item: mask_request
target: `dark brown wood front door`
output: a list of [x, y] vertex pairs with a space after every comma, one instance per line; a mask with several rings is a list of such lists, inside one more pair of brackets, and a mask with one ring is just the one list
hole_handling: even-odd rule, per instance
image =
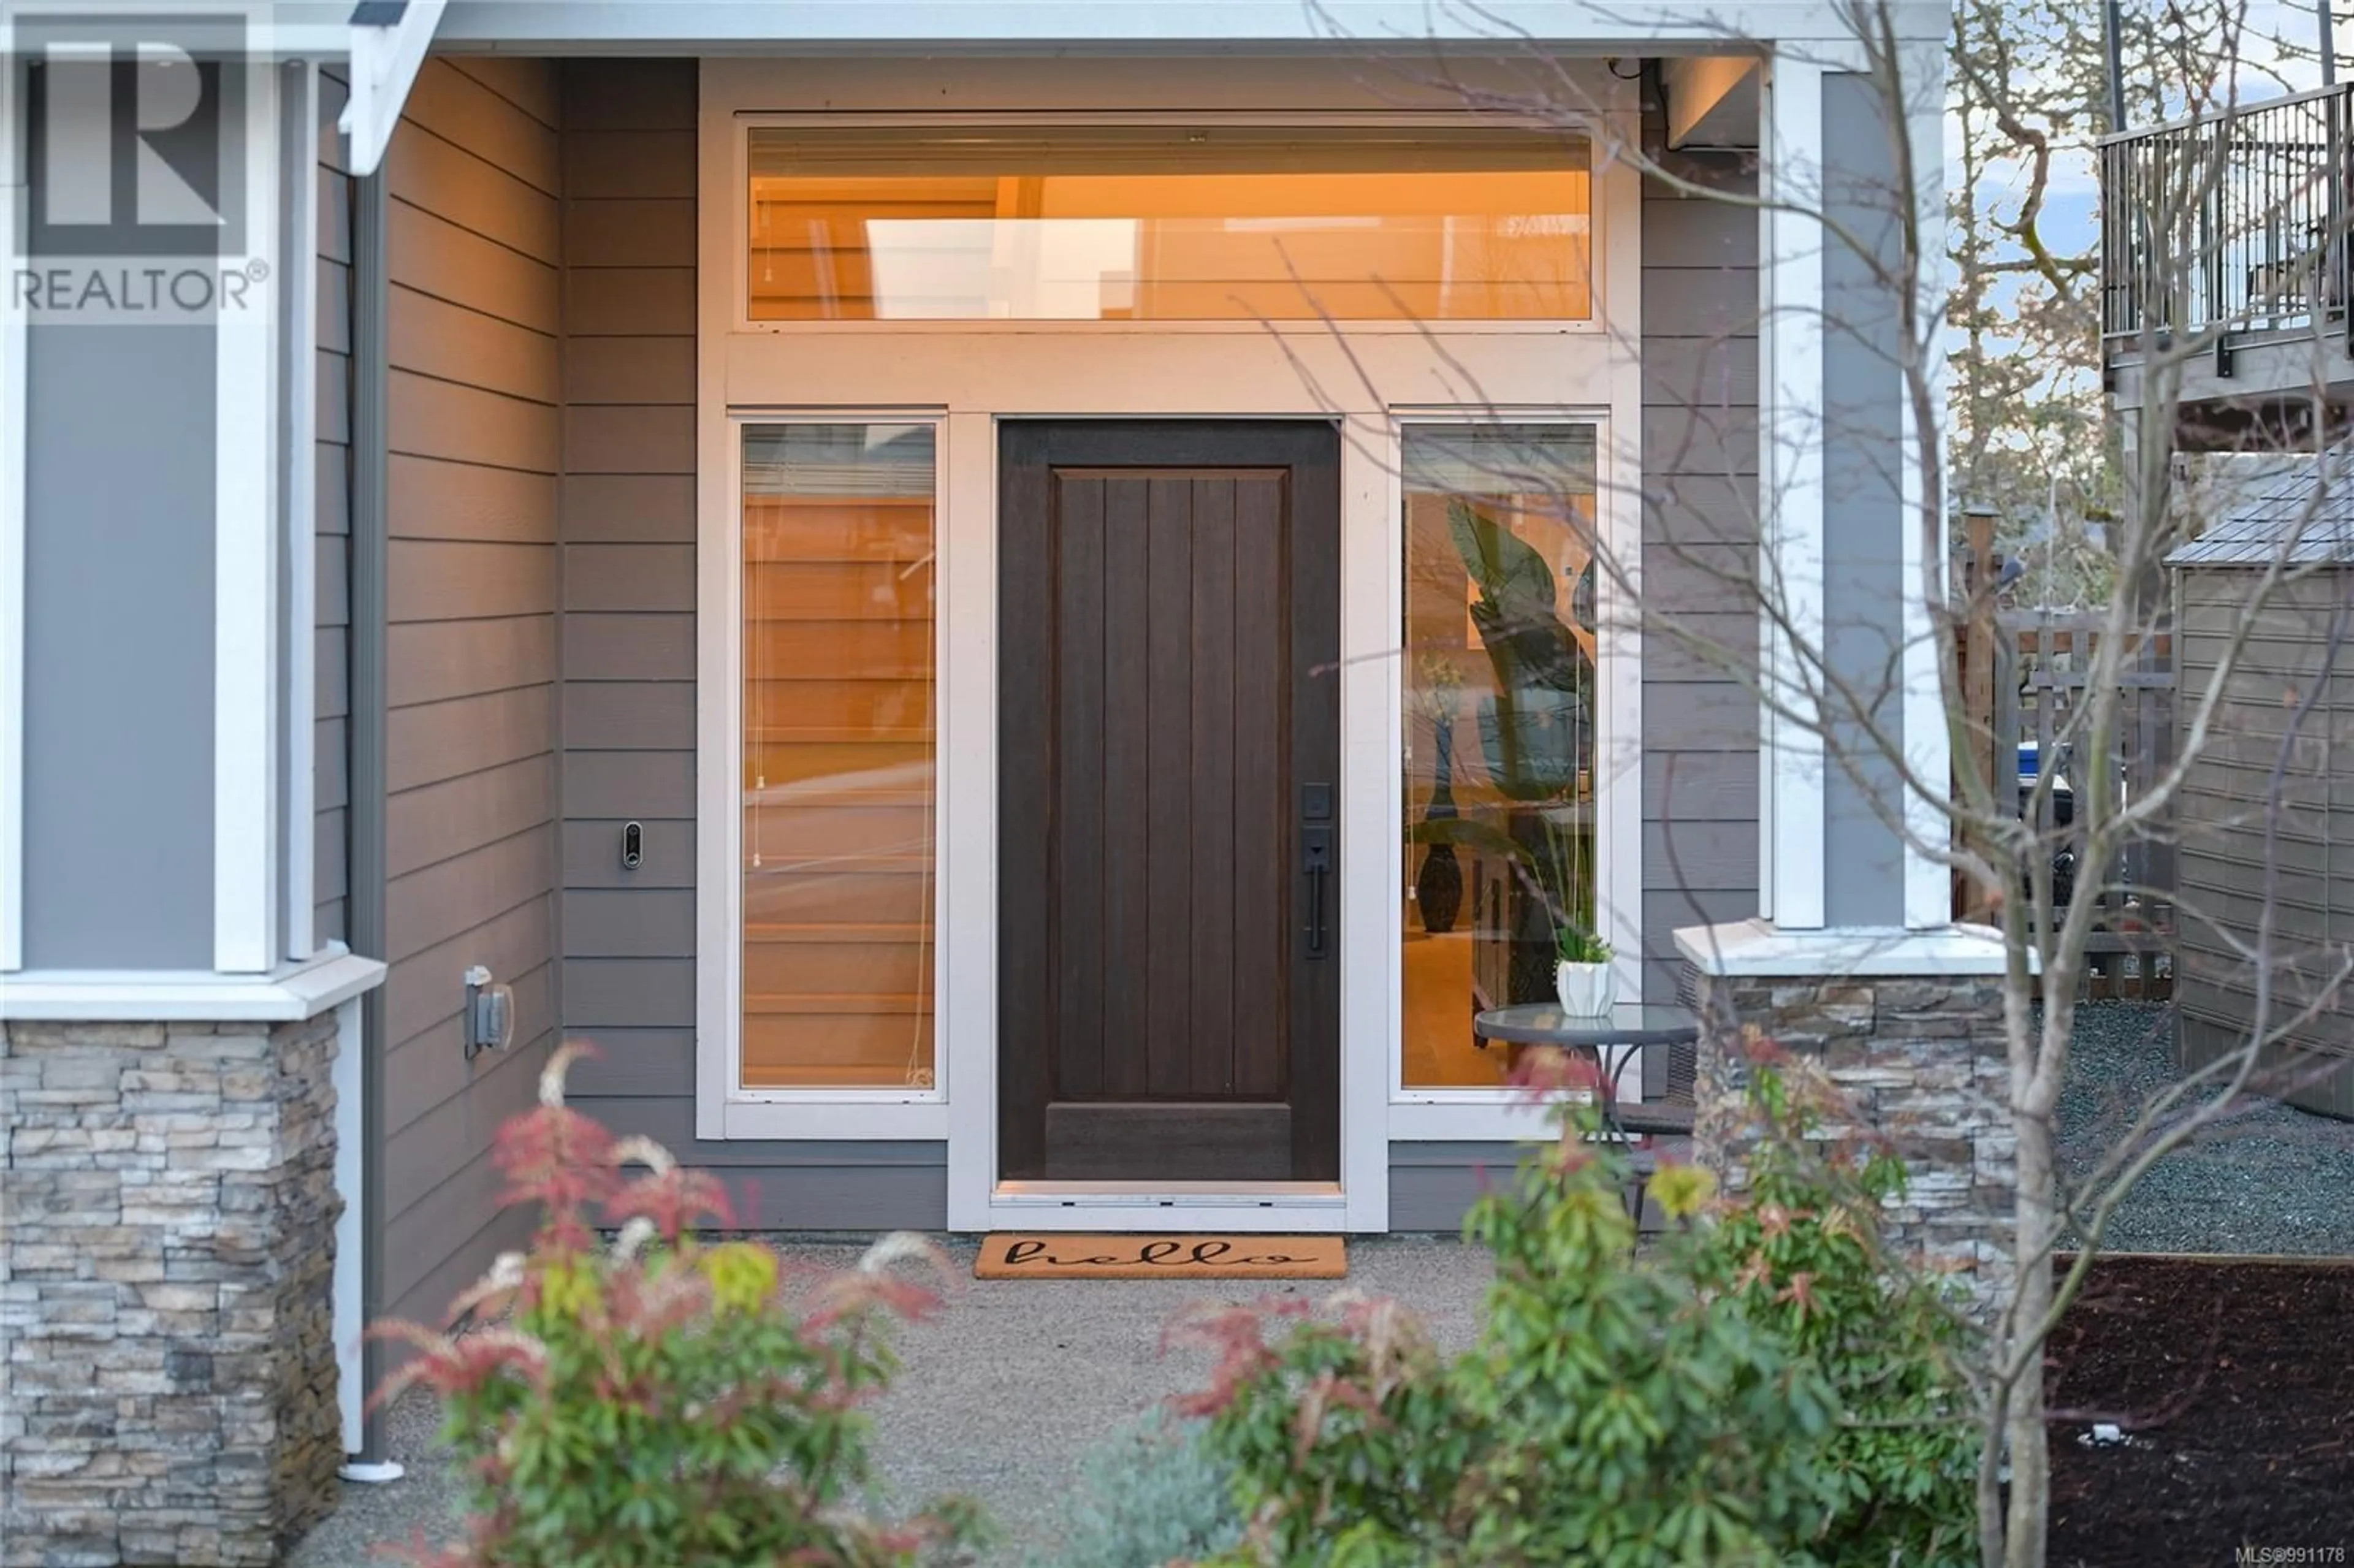
[[1333, 1181], [1339, 1173], [1339, 438], [1321, 422], [1010, 422], [1002, 427], [1000, 543], [1000, 1175], [1054, 1181]]

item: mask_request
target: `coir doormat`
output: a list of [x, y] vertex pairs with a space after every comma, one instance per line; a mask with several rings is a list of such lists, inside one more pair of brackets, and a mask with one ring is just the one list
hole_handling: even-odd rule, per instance
[[1341, 1236], [1235, 1234], [1180, 1235], [1135, 1235], [1000, 1233], [985, 1237], [975, 1263], [974, 1277], [983, 1279], [1056, 1278], [1132, 1279], [1341, 1278], [1346, 1275], [1345, 1244]]

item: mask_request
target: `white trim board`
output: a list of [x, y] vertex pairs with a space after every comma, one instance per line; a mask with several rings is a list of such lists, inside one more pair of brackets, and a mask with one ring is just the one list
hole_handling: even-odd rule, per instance
[[1489, 1142], [1547, 1141], [1556, 1135], [1546, 1120], [1549, 1107], [1524, 1097], [1500, 1106], [1491, 1099], [1443, 1101], [1433, 1099], [1392, 1103], [1387, 1108], [1387, 1136], [1390, 1143], [1440, 1141]]
[[698, 140], [696, 475], [696, 625], [695, 1134], [700, 1140], [727, 1138], [726, 1115], [734, 1076], [735, 1000], [740, 993], [740, 954], [735, 909], [740, 897], [740, 866], [735, 845], [740, 828], [736, 702], [737, 586], [741, 571], [735, 551], [741, 518], [731, 515], [737, 485], [737, 430], [727, 416], [725, 367], [726, 302], [710, 279], [733, 274], [734, 221], [715, 216], [733, 211], [730, 186], [738, 175], [731, 156], [714, 157], [715, 113], [707, 90], [702, 92]]
[[1788, 633], [1761, 613], [1764, 689], [1791, 717], [1768, 710], [1761, 715], [1761, 909], [1786, 927], [1819, 928], [1826, 919], [1826, 785], [1824, 736], [1794, 717], [1820, 708], [1813, 699], [1821, 679], [1808, 665], [1824, 649], [1824, 354], [1822, 230], [1810, 210], [1820, 201], [1824, 71], [1819, 63], [1784, 52], [1773, 58], [1765, 88], [1766, 115], [1761, 222], [1761, 493], [1766, 502], [1758, 565], [1766, 594], [1778, 597]]
[[[439, 29], [438, 47], [463, 50], [560, 44], [620, 51], [654, 46], [774, 52], [782, 44], [876, 54], [957, 43], [1075, 49], [1165, 49], [1188, 44], [1289, 48], [1319, 45], [1359, 59], [1388, 44], [1408, 51], [1447, 40], [1508, 53], [1534, 38], [1558, 48], [1606, 52], [1613, 45], [1644, 44], [1671, 51], [1721, 53], [1731, 39], [1850, 39], [1853, 10], [1835, 0], [1718, 0], [1703, 6], [1628, 6], [1612, 0], [1490, 0], [1477, 6], [1432, 5], [1426, 0], [1321, 0], [1312, 6], [1262, 0], [1161, 0], [1155, 4], [1105, 5], [1096, 0], [864, 0], [853, 5], [779, 7], [771, 0], [604, 0], [598, 5], [562, 6], [537, 0], [453, 0]], [[1889, 17], [1899, 37], [1943, 40], [1951, 12], [1940, 0], [1893, 0]]]
[[1928, 931], [1899, 927], [1781, 929], [1763, 918], [1677, 930], [1674, 940], [1681, 956], [1702, 973], [1715, 978], [1855, 978], [1999, 975], [2008, 968], [2002, 936], [1991, 927], [1956, 923]]
[[334, 1183], [344, 1205], [335, 1224], [331, 1308], [332, 1332], [338, 1370], [337, 1393], [344, 1452], [348, 1456], [364, 1452], [366, 1383], [363, 1335], [366, 1326], [364, 1285], [364, 1187], [368, 1162], [366, 1142], [363, 1005], [357, 996], [337, 1002], [337, 1051], [331, 1072], [336, 1097]]
[[[278, 962], [281, 846], [278, 839], [281, 630], [277, 366], [278, 337], [274, 292], [266, 309], [220, 313], [216, 326], [216, 400], [213, 946], [215, 969], [227, 973], [266, 975]], [[249, 255], [266, 260], [278, 256], [278, 81], [266, 62], [247, 68], [246, 162]]]
[[988, 1200], [983, 1224], [953, 1229], [1061, 1232], [1227, 1232], [1266, 1234], [1363, 1234], [1367, 1228], [1352, 1222], [1350, 1203], [1340, 1194], [1274, 1197], [1245, 1193], [1215, 1198], [1178, 1192], [1161, 1195], [1139, 1192], [1061, 1196], [1043, 1194], [995, 1195]]
[[[1947, 253], [1942, 119], [1948, 52], [1942, 47], [1914, 46], [1902, 51], [1914, 168], [1907, 172], [1914, 196], [1920, 276], [1914, 281], [1922, 338], [1906, 351], [1925, 354], [1919, 373], [1925, 382], [1932, 429], [1922, 432], [1909, 389], [1903, 400], [1901, 436], [1902, 570], [1903, 574], [1903, 732], [1907, 765], [1916, 779], [1942, 785], [1951, 778], [1952, 757], [1937, 636], [1929, 606], [1946, 602], [1951, 552], [1945, 505], [1934, 507], [1934, 519], [1921, 515], [1927, 461], [1951, 483], [1944, 444], [1947, 422], [1947, 362], [1940, 332], [1952, 264]], [[1910, 789], [1904, 799], [1904, 920], [1910, 927], [1931, 929], [1951, 919], [1954, 887], [1949, 864], [1928, 847], [1953, 840], [1953, 823], [1936, 801], [1921, 789]], [[1924, 83], [1940, 83], [1940, 91], [1925, 93]]]
[[212, 971], [22, 971], [0, 981], [0, 1021], [283, 1022], [305, 1020], [382, 984], [388, 970], [383, 962], [342, 951], [339, 944], [320, 958], [260, 975], [223, 974]]
[[698, 1133], [698, 1137], [728, 1139], [945, 1140], [950, 1138], [949, 1105], [938, 1096], [896, 1099], [837, 1093], [813, 1093], [796, 1099], [733, 1097], [721, 1104], [717, 1133]]
[[[27, 523], [27, 350], [26, 313], [14, 289], [0, 289], [0, 974], [22, 966], [24, 788], [25, 549]], [[18, 170], [16, 83], [21, 73], [12, 69], [0, 72], [0, 250], [12, 257], [19, 252], [18, 232], [28, 187], [8, 182]], [[8, 60], [9, 32], [0, 29], [0, 61]]]
[[[951, 767], [955, 788], [942, 790], [936, 817], [938, 839], [937, 932], [942, 955], [936, 1020], [949, 1021], [936, 1037], [936, 1059], [945, 1067], [953, 1057], [954, 1089], [942, 1114], [942, 1134], [947, 1139], [948, 1223], [953, 1230], [983, 1230], [993, 1222], [986, 1207], [997, 1172], [995, 1117], [975, 1113], [993, 1109], [997, 1101], [997, 541], [992, 503], [986, 525], [962, 528], [955, 506], [945, 512], [937, 577], [941, 612], [938, 704], [941, 756]], [[997, 495], [997, 439], [992, 417], [963, 412], [945, 418], [946, 446], [940, 464], [948, 495]]]

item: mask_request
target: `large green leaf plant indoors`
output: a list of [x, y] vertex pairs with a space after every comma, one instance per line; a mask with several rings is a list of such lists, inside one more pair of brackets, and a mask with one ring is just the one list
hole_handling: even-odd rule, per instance
[[1545, 975], [1553, 959], [1581, 963], [1607, 962], [1613, 954], [1598, 930], [1594, 866], [1590, 779], [1595, 729], [1595, 665], [1558, 608], [1554, 571], [1540, 552], [1469, 499], [1455, 496], [1447, 506], [1449, 535], [1475, 593], [1468, 609], [1493, 673], [1492, 690], [1477, 697], [1476, 714], [1482, 758], [1490, 782], [1510, 804], [1500, 823], [1474, 811], [1416, 823], [1410, 832], [1417, 842], [1457, 845], [1508, 863], [1530, 903], [1543, 914], [1542, 929], [1513, 928], [1515, 947], [1531, 947]]

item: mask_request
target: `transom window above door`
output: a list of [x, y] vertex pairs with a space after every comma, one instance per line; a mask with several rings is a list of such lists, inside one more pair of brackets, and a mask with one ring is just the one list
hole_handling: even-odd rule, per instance
[[1574, 132], [1481, 125], [1149, 125], [1005, 127], [903, 124], [876, 126], [754, 125], [748, 130], [747, 318], [760, 323], [870, 320], [1584, 322], [1593, 316], [1593, 209], [1589, 142]]

